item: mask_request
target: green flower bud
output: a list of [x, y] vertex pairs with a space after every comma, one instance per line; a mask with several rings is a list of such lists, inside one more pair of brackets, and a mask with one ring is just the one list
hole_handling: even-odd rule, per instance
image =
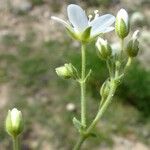
[[126, 50], [129, 57], [136, 57], [138, 53], [139, 49], [139, 42], [137, 38], [139, 38], [137, 36], [139, 32], [139, 30], [138, 30], [134, 32], [132, 38], [127, 45], [127, 46]]
[[55, 69], [58, 76], [59, 76], [64, 79], [68, 79], [73, 77], [74, 75], [74, 69], [72, 65], [73, 64], [68, 63], [70, 64], [64, 64], [64, 66], [59, 67]]
[[96, 46], [98, 50], [98, 54], [100, 58], [105, 60], [109, 58], [111, 56], [112, 52], [111, 46], [108, 44], [107, 40], [103, 40], [103, 39], [99, 37], [96, 43]]
[[104, 99], [107, 98], [108, 95], [110, 91], [110, 83], [107, 79], [103, 84], [100, 90], [100, 94]]
[[116, 20], [115, 27], [116, 32], [121, 39], [123, 39], [128, 35], [129, 31], [129, 23], [128, 14], [125, 9], [120, 9], [118, 13], [117, 14]]
[[14, 137], [16, 137], [23, 131], [24, 125], [24, 124], [21, 111], [20, 111], [15, 108], [12, 108], [14, 109], [8, 111], [8, 115], [7, 115], [5, 124], [6, 130], [8, 133], [10, 135]]

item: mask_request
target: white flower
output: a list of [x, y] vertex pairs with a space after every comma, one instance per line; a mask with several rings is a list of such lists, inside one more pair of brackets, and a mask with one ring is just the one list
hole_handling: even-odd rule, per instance
[[120, 9], [117, 14], [116, 21], [116, 31], [119, 37], [123, 39], [124, 38], [128, 35], [129, 31], [129, 19], [128, 14], [125, 9]]
[[[93, 19], [92, 15], [89, 15], [89, 20], [88, 17], [86, 15], [85, 11], [79, 6], [74, 4], [70, 4], [67, 9], [68, 16], [69, 20], [69, 23], [59, 18], [53, 16], [51, 17], [52, 19], [57, 21], [64, 25], [73, 35], [74, 33], [74, 37], [80, 41], [84, 40], [83, 39], [83, 35], [82, 37], [83, 33], [85, 37], [89, 39], [95, 38], [97, 36], [103, 33], [109, 32], [113, 30], [115, 28], [111, 26], [114, 22], [115, 21], [115, 17], [114, 16], [110, 14], [106, 14], [102, 16], [99, 16], [97, 9], [94, 13], [95, 13], [95, 16], [93, 20], [92, 17]], [[87, 33], [84, 32], [86, 31]], [[88, 34], [89, 32], [89, 36]]]

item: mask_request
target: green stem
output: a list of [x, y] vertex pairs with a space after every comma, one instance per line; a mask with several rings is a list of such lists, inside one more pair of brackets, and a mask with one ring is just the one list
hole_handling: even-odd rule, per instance
[[19, 150], [19, 144], [18, 137], [13, 137], [13, 150]]
[[124, 50], [124, 39], [121, 39], [121, 54], [120, 58], [122, 61]]
[[82, 136], [78, 139], [78, 140], [76, 144], [73, 149], [74, 150], [80, 150], [81, 147], [86, 138]]
[[107, 108], [110, 104], [114, 95], [115, 91], [117, 87], [117, 86], [114, 80], [112, 78], [111, 85], [111, 89], [107, 98], [105, 98], [107, 99], [102, 101], [104, 101], [102, 106], [102, 103], [99, 108], [99, 110], [95, 118], [91, 124], [84, 133], [85, 134], [81, 135], [74, 148], [72, 149], [75, 150], [80, 150], [81, 147], [83, 143], [89, 135], [95, 126], [98, 122], [99, 120], [102, 116], [106, 110]]
[[116, 85], [115, 81], [112, 80], [111, 90], [110, 91], [108, 96], [105, 101], [105, 102], [102, 106], [100, 110], [98, 112], [95, 118], [89, 127], [86, 132], [86, 135], [88, 135], [92, 130], [95, 126], [106, 110], [107, 108], [110, 104], [114, 94], [117, 86]]
[[81, 84], [80, 82], [81, 90], [81, 121], [82, 125], [86, 126], [86, 101], [85, 97], [86, 93], [86, 83], [85, 78], [86, 64], [86, 56], [85, 52], [86, 46], [85, 44], [82, 44], [81, 53], [81, 60], [82, 58], [81, 62], [82, 60], [81, 73]]

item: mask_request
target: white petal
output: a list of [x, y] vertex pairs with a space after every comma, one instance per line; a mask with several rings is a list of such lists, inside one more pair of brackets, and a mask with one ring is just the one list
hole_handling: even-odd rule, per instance
[[74, 28], [80, 32], [84, 31], [87, 27], [88, 25], [88, 19], [83, 9], [77, 5], [72, 4], [70, 5], [69, 5], [67, 9], [68, 13], [68, 16], [69, 20], [72, 24]]
[[51, 16], [51, 20], [52, 19], [62, 24], [66, 27], [69, 27], [70, 25], [68, 23], [61, 19], [57, 17], [53, 16]]
[[15, 125], [19, 117], [19, 115], [20, 111], [19, 111], [15, 108], [13, 108], [11, 112], [11, 116], [12, 126], [16, 126]]
[[108, 26], [112, 25], [115, 21], [115, 17], [114, 16], [110, 14], [108, 14], [98, 17], [90, 22], [89, 21], [89, 26], [92, 26], [93, 31], [94, 30], [100, 27], [107, 26]]
[[117, 14], [117, 18], [120, 23], [121, 19], [123, 19], [127, 27], [128, 25], [128, 14], [125, 9], [123, 9], [123, 8], [119, 10]]
[[112, 25], [115, 21], [115, 17], [113, 15], [107, 14], [106, 15], [102, 15], [104, 16], [99, 17], [96, 19], [95, 19], [89, 23], [89, 26], [92, 26], [92, 30], [91, 31], [92, 35], [97, 34], [99, 32], [103, 31], [108, 27]]
[[106, 33], [112, 31], [116, 28], [113, 27], [111, 26], [106, 28], [101, 32]]
[[91, 31], [91, 36], [94, 37], [102, 33], [105, 33], [110, 32], [114, 30], [114, 27], [110, 26], [111, 27], [108, 27], [104, 28], [106, 27], [100, 28], [99, 28], [96, 30], [92, 32]]

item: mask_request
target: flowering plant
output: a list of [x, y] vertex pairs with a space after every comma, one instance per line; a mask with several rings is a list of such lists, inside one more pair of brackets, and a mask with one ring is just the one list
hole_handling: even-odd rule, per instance
[[[80, 150], [82, 145], [87, 138], [93, 135], [93, 130], [101, 117], [102, 117], [104, 113], [113, 100], [113, 96], [115, 95], [116, 90], [121, 82], [131, 63], [134, 57], [136, 57], [139, 51], [138, 30], [133, 33], [133, 35], [125, 47], [124, 43], [125, 39], [128, 35], [130, 30], [129, 19], [128, 14], [125, 9], [119, 10], [116, 18], [110, 14], [106, 14], [99, 17], [98, 10], [94, 10], [95, 16], [90, 15], [87, 17], [84, 10], [79, 6], [74, 4], [70, 4], [67, 9], [68, 14], [69, 22], [53, 16], [51, 18], [56, 21], [62, 24], [65, 28], [67, 32], [73, 39], [78, 41], [81, 45], [81, 72], [78, 71], [71, 63], [67, 63], [62, 66], [58, 67], [55, 69], [58, 76], [64, 79], [72, 79], [78, 82], [80, 86], [81, 92], [81, 115], [79, 120], [76, 116], [73, 119], [73, 123], [75, 127], [79, 133], [79, 137], [76, 143], [73, 147], [73, 150]], [[92, 72], [91, 70], [87, 71], [86, 68], [86, 45], [92, 41], [96, 41], [95, 44], [99, 58], [106, 62], [106, 66], [108, 69], [108, 76], [102, 85], [99, 91], [100, 98], [101, 98], [97, 112], [94, 118], [88, 124], [87, 121], [88, 116], [87, 113], [87, 107], [86, 90], [87, 80], [90, 76]], [[18, 137], [22, 133], [23, 129], [23, 122], [22, 113], [15, 108], [7, 112], [9, 113], [6, 118], [6, 125], [5, 123], [6, 130], [13, 140], [14, 146], [14, 150], [19, 150]], [[115, 30], [117, 35], [120, 40], [120, 49], [114, 49], [108, 41], [102, 38], [102, 35], [109, 32]], [[112, 26], [115, 21], [115, 27]]]
[[[74, 39], [81, 43], [81, 73], [71, 64], [66, 64], [62, 67], [55, 68], [57, 75], [61, 77], [66, 79], [71, 78], [75, 80], [80, 84], [81, 92], [81, 118], [78, 120], [75, 116], [73, 119], [73, 123], [75, 127], [78, 131], [80, 136], [77, 142], [73, 148], [73, 150], [80, 150], [83, 143], [89, 136], [93, 135], [92, 131], [95, 126], [103, 115], [106, 110], [112, 101], [114, 95], [116, 90], [124, 76], [127, 70], [130, 65], [132, 60], [138, 53], [139, 48], [138, 35], [137, 37], [139, 31], [135, 31], [131, 39], [125, 48], [124, 44], [124, 40], [129, 33], [130, 26], [129, 25], [129, 19], [128, 14], [125, 9], [120, 9], [117, 14], [116, 18], [110, 14], [106, 14], [99, 17], [98, 10], [94, 11], [95, 16], [89, 15], [89, 17], [86, 16], [85, 12], [79, 5], [70, 4], [67, 9], [68, 14], [69, 22], [67, 22], [59, 18], [52, 16], [51, 18], [56, 21], [64, 25], [66, 29], [68, 34]], [[100, 95], [101, 99], [97, 113], [95, 117], [90, 124], [87, 124], [87, 111], [86, 104], [87, 106], [86, 94], [86, 90], [87, 78], [89, 78], [91, 74], [91, 69], [87, 74], [86, 69], [86, 45], [92, 41], [97, 39], [95, 46], [97, 47], [98, 55], [101, 59], [105, 61], [109, 72], [109, 76], [103, 84], [100, 90]], [[113, 49], [107, 40], [102, 39], [101, 37], [103, 34], [114, 30], [114, 28], [120, 40], [121, 49]], [[112, 26], [115, 21], [115, 28]]]

